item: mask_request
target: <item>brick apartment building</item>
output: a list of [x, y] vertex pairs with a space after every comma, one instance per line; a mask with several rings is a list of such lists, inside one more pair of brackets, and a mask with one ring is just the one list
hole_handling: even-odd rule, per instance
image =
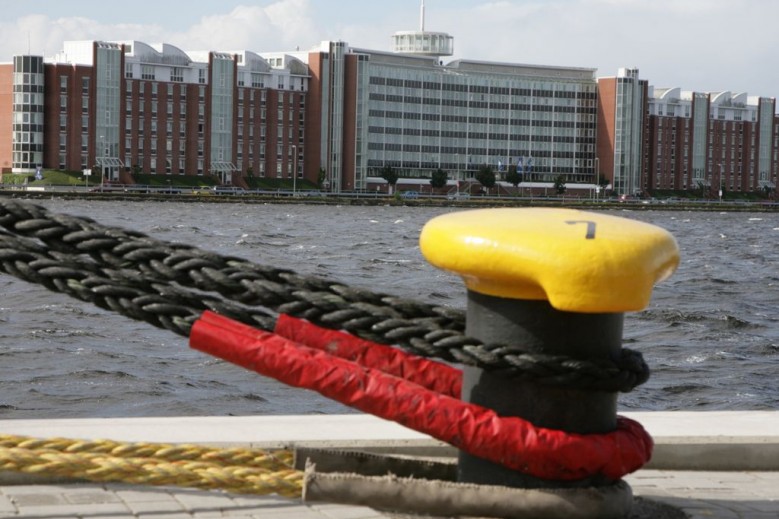
[[679, 88], [659, 88], [650, 86], [646, 80], [639, 79], [637, 70], [622, 69], [617, 77], [599, 79], [598, 157], [603, 169], [614, 184], [615, 191], [628, 194], [640, 192], [649, 193], [658, 190], [694, 190], [706, 197], [716, 198], [720, 191], [747, 192], [776, 189], [779, 166], [779, 119], [776, 114], [776, 98], [756, 97], [728, 92], [711, 93], [684, 91]]
[[0, 140], [6, 147], [0, 149], [0, 167], [5, 171], [31, 171], [38, 167], [77, 171], [97, 166], [104, 169], [109, 180], [131, 182], [128, 173], [135, 171], [164, 175], [214, 175], [229, 185], [248, 173], [290, 178], [296, 165], [301, 173], [305, 163], [304, 135], [308, 79], [307, 66], [286, 55], [262, 57], [248, 51], [237, 53], [209, 52], [188, 54], [168, 44], [152, 46], [137, 41], [117, 42], [78, 41], [64, 43], [64, 50], [50, 61], [38, 56], [15, 56], [13, 65], [0, 65], [0, 120], [12, 122], [0, 128]]

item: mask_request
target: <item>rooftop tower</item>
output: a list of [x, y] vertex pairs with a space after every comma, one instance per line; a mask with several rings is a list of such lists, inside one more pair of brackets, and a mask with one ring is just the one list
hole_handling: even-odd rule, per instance
[[402, 31], [396, 32], [393, 36], [393, 52], [397, 53], [439, 57], [446, 56], [451, 56], [453, 53], [453, 37], [446, 33], [425, 31], [425, 11], [424, 0], [421, 0], [420, 17], [420, 27], [419, 31]]

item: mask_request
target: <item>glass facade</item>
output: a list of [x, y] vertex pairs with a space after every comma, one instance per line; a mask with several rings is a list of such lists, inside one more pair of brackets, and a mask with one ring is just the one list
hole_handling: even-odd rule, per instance
[[638, 79], [638, 69], [623, 69], [617, 79], [616, 105], [615, 120], [614, 167], [612, 184], [614, 191], [620, 194], [633, 195], [642, 191], [641, 176], [641, 140], [643, 125], [644, 99], [644, 82]]
[[121, 87], [122, 69], [122, 49], [120, 45], [102, 42], [98, 42], [96, 50], [96, 65], [95, 69], [96, 81], [95, 99], [96, 107], [94, 119], [95, 161], [97, 165], [103, 167], [109, 180], [118, 180], [119, 168], [122, 164], [120, 160], [120, 109], [122, 97]]
[[19, 172], [26, 172], [33, 171], [38, 167], [43, 165], [44, 113], [44, 74], [43, 57], [26, 55], [24, 56], [15, 56], [13, 62], [12, 152], [12, 171]]
[[420, 31], [418, 32], [410, 32], [406, 31], [393, 34], [393, 44], [394, 52], [398, 53], [415, 54], [421, 54], [435, 56], [448, 56], [452, 55], [454, 50], [453, 37], [445, 33]]
[[355, 189], [359, 190], [367, 188], [368, 164], [368, 143], [369, 145], [368, 119], [367, 114], [370, 109], [369, 100], [370, 69], [368, 56], [364, 55], [358, 55], [358, 64], [357, 79], [358, 85], [356, 97], [356, 119], [355, 166]]
[[231, 179], [229, 173], [236, 169], [232, 162], [233, 106], [234, 77], [235, 63], [231, 55], [213, 53], [210, 88], [211, 106], [210, 119], [211, 136], [210, 151], [211, 170], [220, 174], [223, 183], [230, 183]]
[[692, 117], [693, 121], [692, 162], [692, 176], [686, 186], [690, 188], [706, 184], [707, 158], [708, 129], [709, 125], [709, 98], [708, 94], [702, 93], [695, 93], [693, 97], [693, 113]]
[[761, 186], [770, 185], [770, 179], [773, 145], [773, 137], [772, 133], [773, 129], [774, 117], [775, 108], [773, 100], [765, 98], [760, 98], [759, 103], [759, 145], [757, 165], [758, 165], [758, 181]]
[[397, 63], [398, 59], [371, 54], [369, 72], [369, 108], [367, 112], [368, 142], [368, 167], [375, 176], [384, 165], [396, 168], [401, 176], [425, 178], [438, 168], [448, 171], [451, 179], [473, 176], [480, 166], [489, 165], [498, 172], [505, 172], [511, 164], [521, 164], [521, 171], [528, 179], [551, 180], [560, 174], [572, 181], [594, 181], [596, 102], [596, 86], [593, 69], [552, 69], [457, 61], [445, 67], [428, 60], [426, 66]]
[[342, 188], [343, 168], [344, 85], [345, 77], [344, 78], [346, 46], [345, 42], [330, 42], [329, 51], [323, 63], [322, 92], [322, 102], [323, 102], [321, 163], [325, 170], [325, 187], [335, 192], [340, 192]]

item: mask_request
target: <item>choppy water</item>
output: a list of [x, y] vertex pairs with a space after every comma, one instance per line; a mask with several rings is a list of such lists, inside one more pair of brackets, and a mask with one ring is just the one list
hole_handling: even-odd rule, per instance
[[[298, 414], [350, 412], [345, 408], [308, 391], [293, 389], [188, 349], [185, 339], [0, 274], [0, 418]], [[652, 212], [613, 212], [619, 215], [653, 223], [672, 231], [681, 246], [682, 262], [677, 274], [656, 288], [648, 310], [626, 316], [625, 345], [643, 352], [654, 372], [650, 382], [619, 399], [623, 410], [738, 410], [779, 408], [779, 214], [668, 212]], [[37, 202], [55, 212], [89, 216], [106, 224], [137, 229], [159, 239], [195, 244], [203, 248], [337, 280], [353, 285], [463, 308], [465, 291], [459, 279], [428, 266], [418, 250], [418, 234], [427, 220], [450, 209], [390, 207], [333, 207], [329, 206], [70, 201], [52, 200]]]

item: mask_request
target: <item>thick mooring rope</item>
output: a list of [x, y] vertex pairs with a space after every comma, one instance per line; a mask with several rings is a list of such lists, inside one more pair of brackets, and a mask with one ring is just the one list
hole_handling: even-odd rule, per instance
[[89, 441], [62, 439], [39, 439], [10, 435], [0, 435], [0, 471], [8, 470], [31, 474], [44, 474], [48, 477], [66, 477], [98, 482], [123, 482], [148, 485], [170, 485], [206, 489], [220, 489], [234, 493], [277, 494], [287, 497], [301, 497], [304, 473], [292, 468], [292, 453], [288, 451], [269, 452], [257, 449], [215, 449], [191, 445], [176, 445], [145, 443], [124, 443], [103, 440]]
[[292, 315], [331, 329], [342, 329], [367, 340], [399, 346], [419, 356], [436, 358], [492, 370], [502, 370], [509, 376], [565, 387], [607, 391], [629, 391], [648, 380], [649, 370], [640, 353], [622, 348], [619, 359], [588, 361], [568, 357], [528, 353], [513, 345], [487, 344], [464, 335], [464, 314], [460, 311], [351, 287], [321, 278], [302, 276], [291, 271], [258, 265], [236, 257], [223, 256], [185, 245], [159, 241], [137, 232], [103, 226], [88, 218], [51, 214], [42, 207], [15, 200], [5, 200], [0, 203], [0, 225], [10, 234], [0, 234], [0, 270], [132, 318], [188, 336], [192, 324], [203, 310], [209, 309], [241, 322], [267, 330], [273, 329], [274, 313]]

